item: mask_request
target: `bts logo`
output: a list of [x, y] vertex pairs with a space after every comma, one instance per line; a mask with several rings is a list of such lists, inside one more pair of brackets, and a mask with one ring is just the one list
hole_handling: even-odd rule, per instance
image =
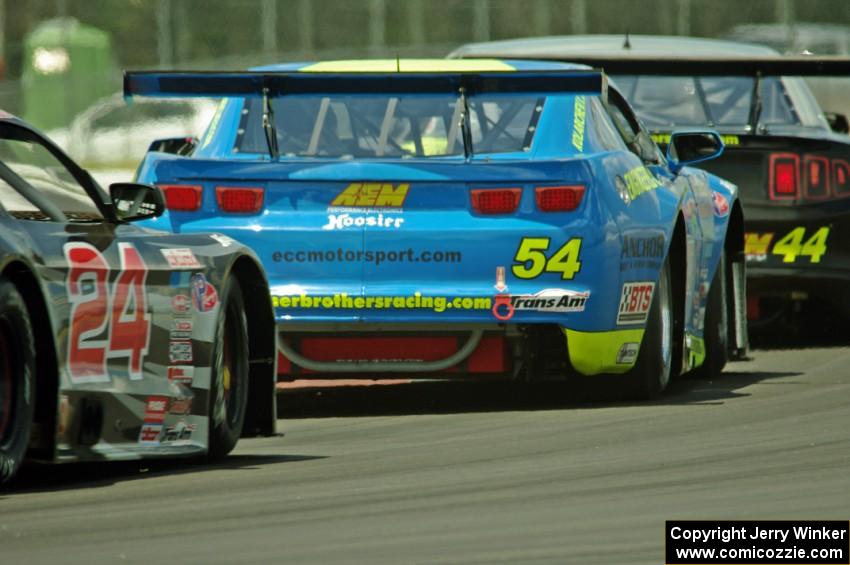
[[623, 285], [618, 312], [617, 321], [617, 325], [640, 324], [646, 322], [651, 305], [655, 282], [628, 282]]

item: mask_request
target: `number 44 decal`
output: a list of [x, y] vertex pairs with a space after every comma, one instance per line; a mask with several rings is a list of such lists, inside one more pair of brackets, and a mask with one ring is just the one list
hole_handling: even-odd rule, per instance
[[110, 267], [99, 250], [87, 243], [73, 242], [64, 245], [64, 253], [69, 266], [66, 284], [71, 311], [68, 339], [68, 367], [72, 383], [97, 382], [109, 382], [106, 358], [127, 357], [129, 378], [135, 380], [142, 379], [142, 361], [148, 350], [150, 335], [150, 316], [147, 306], [146, 279], [148, 270], [140, 254], [131, 243], [118, 243], [121, 265], [120, 272], [109, 292]]
[[813, 235], [804, 242], [805, 234], [805, 227], [797, 227], [775, 243], [772, 250], [772, 254], [777, 255], [783, 255], [783, 263], [791, 263], [795, 261], [798, 255], [804, 257], [809, 257], [811, 263], [819, 263], [821, 258], [826, 252], [826, 244], [829, 233], [829, 227], [822, 227], [816, 231]]

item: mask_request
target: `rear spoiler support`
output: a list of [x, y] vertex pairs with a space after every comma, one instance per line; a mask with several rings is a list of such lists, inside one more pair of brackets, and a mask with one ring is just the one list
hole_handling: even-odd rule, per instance
[[279, 158], [279, 150], [276, 131], [274, 124], [274, 113], [270, 101], [268, 88], [264, 86], [262, 95], [263, 105], [262, 124], [269, 151], [270, 159], [275, 160]]

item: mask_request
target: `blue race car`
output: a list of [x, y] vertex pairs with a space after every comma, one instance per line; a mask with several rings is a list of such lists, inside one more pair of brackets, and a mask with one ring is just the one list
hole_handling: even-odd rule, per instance
[[138, 180], [160, 186], [169, 211], [149, 225], [178, 232], [219, 231], [254, 248], [267, 269], [278, 326], [279, 378], [404, 375], [442, 378], [456, 374], [532, 379], [605, 374], [631, 398], [649, 398], [661, 393], [672, 376], [692, 370], [715, 376], [731, 352], [746, 348], [744, 323], [743, 216], [735, 186], [705, 172], [683, 166], [718, 156], [724, 148], [716, 132], [699, 130], [673, 132], [667, 156], [662, 154], [627, 102], [599, 70], [561, 63], [502, 61], [391, 60], [278, 65], [245, 72], [132, 72], [125, 75], [125, 96], [222, 96], [224, 100], [201, 141], [187, 145], [187, 139], [156, 141], [138, 169]]

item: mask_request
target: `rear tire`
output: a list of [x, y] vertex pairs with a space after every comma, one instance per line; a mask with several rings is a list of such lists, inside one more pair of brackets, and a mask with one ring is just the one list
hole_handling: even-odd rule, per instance
[[635, 400], [646, 400], [658, 397], [667, 386], [671, 378], [674, 341], [673, 336], [673, 306], [672, 283], [669, 259], [665, 259], [656, 288], [649, 314], [645, 332], [635, 366], [629, 371], [619, 377], [628, 397]]
[[210, 391], [210, 428], [208, 457], [214, 460], [223, 458], [235, 447], [242, 432], [247, 404], [249, 380], [249, 356], [247, 322], [243, 295], [237, 279], [232, 276], [225, 281], [220, 296], [221, 301], [217, 321]]
[[728, 361], [728, 295], [726, 255], [723, 251], [710, 287], [706, 308], [704, 331], [705, 351], [706, 355], [703, 364], [694, 370], [694, 376], [701, 378], [713, 378], [719, 376]]
[[26, 454], [34, 412], [36, 362], [34, 340], [30, 318], [24, 300], [13, 284], [0, 276], [0, 483], [7, 481], [16, 474]]

